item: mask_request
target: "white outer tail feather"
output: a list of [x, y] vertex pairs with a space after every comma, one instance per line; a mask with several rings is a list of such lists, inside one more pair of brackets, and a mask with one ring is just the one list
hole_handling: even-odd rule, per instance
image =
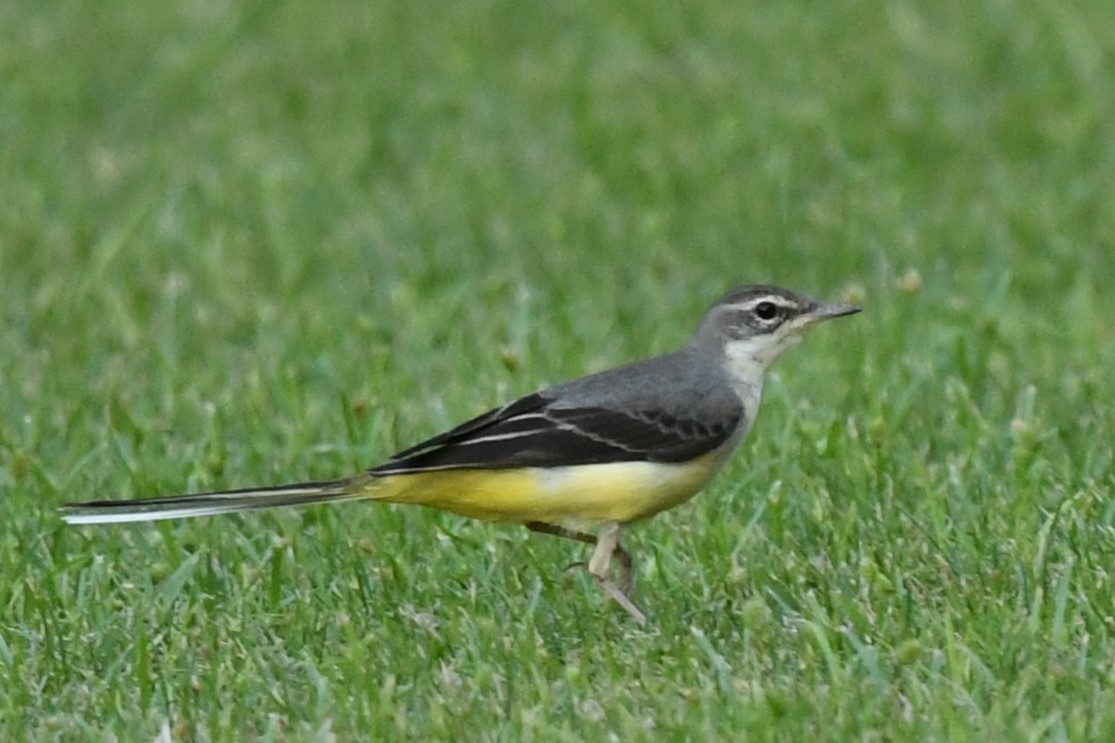
[[62, 516], [66, 523], [76, 525], [127, 523], [198, 517], [288, 506], [298, 506], [357, 499], [369, 496], [353, 478], [333, 481], [311, 482], [260, 488], [254, 488], [139, 500], [103, 501], [69, 504], [62, 507]]

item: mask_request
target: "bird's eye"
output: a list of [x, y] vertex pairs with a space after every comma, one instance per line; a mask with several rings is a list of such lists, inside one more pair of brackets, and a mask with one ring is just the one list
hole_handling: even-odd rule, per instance
[[774, 319], [778, 313], [778, 309], [776, 305], [770, 302], [760, 302], [755, 306], [754, 311], [755, 313], [760, 319], [768, 321]]

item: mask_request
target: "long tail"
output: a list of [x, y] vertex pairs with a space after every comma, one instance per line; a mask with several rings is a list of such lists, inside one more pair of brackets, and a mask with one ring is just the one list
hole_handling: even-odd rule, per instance
[[61, 507], [63, 519], [70, 524], [103, 524], [148, 521], [206, 516], [287, 506], [298, 506], [370, 497], [366, 476], [329, 481], [307, 482], [275, 486], [136, 500], [110, 501], [95, 501], [67, 504]]

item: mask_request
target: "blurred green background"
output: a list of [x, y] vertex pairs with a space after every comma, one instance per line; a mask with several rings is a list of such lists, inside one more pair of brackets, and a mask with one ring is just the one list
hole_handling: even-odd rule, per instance
[[[0, 5], [0, 521], [0, 736], [12, 739], [244, 739], [673, 739], [1103, 739], [1115, 733], [1111, 679], [1115, 602], [1108, 575], [1115, 553], [1111, 421], [1115, 260], [1115, 27], [1108, 2], [1043, 0], [633, 3], [126, 3], [14, 1]], [[153, 495], [348, 474], [512, 395], [680, 344], [713, 298], [735, 284], [761, 281], [864, 304], [865, 314], [820, 330], [775, 369], [758, 424], [732, 465], [698, 500], [633, 532], [648, 630], [638, 630], [565, 564], [582, 556], [570, 545], [426, 511], [354, 506], [153, 526], [64, 529], [54, 507], [72, 499]]]

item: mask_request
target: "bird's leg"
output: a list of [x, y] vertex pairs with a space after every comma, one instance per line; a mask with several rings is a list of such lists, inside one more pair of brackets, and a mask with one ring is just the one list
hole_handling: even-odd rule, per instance
[[624, 595], [631, 598], [634, 588], [634, 582], [633, 561], [631, 555], [621, 544], [617, 532], [615, 547], [612, 555], [618, 560], [618, 566], [617, 587], [622, 591]]
[[[614, 600], [637, 622], [642, 626], [646, 621], [645, 615], [634, 605], [629, 596], [632, 587], [631, 574], [631, 557], [619, 544], [620, 525], [615, 522], [605, 527], [600, 533], [593, 553], [589, 561], [588, 570], [608, 596]], [[606, 577], [613, 555], [619, 555], [621, 588]]]
[[[528, 529], [537, 533], [547, 534], [595, 545], [597, 543], [597, 539], [594, 535], [562, 527], [544, 522], [528, 522], [524, 524]], [[587, 562], [583, 561], [576, 561], [566, 566], [565, 572], [575, 567], [587, 567]]]
[[[533, 532], [548, 534], [595, 545], [594, 552], [586, 567], [608, 596], [615, 600], [640, 624], [645, 624], [645, 615], [629, 600], [633, 589], [633, 561], [630, 554], [619, 541], [620, 524], [612, 524], [605, 528], [599, 537], [586, 533], [543, 522], [529, 522], [524, 525]], [[618, 585], [607, 578], [607, 573], [614, 555], [618, 565]], [[571, 567], [585, 563], [574, 563]]]
[[[630, 597], [633, 590], [633, 561], [630, 554], [619, 541], [617, 534], [612, 555], [618, 560], [619, 572], [617, 586], [626, 596]], [[588, 544], [597, 545], [599, 540], [594, 535], [542, 522], [529, 522], [524, 525], [532, 531], [556, 536], [582, 542]], [[583, 566], [587, 567], [587, 563], [581, 562], [575, 562], [568, 567]]]
[[598, 541], [595, 536], [587, 533], [569, 529], [544, 522], [528, 522], [524, 524], [528, 529], [537, 533], [543, 533], [595, 545]]

